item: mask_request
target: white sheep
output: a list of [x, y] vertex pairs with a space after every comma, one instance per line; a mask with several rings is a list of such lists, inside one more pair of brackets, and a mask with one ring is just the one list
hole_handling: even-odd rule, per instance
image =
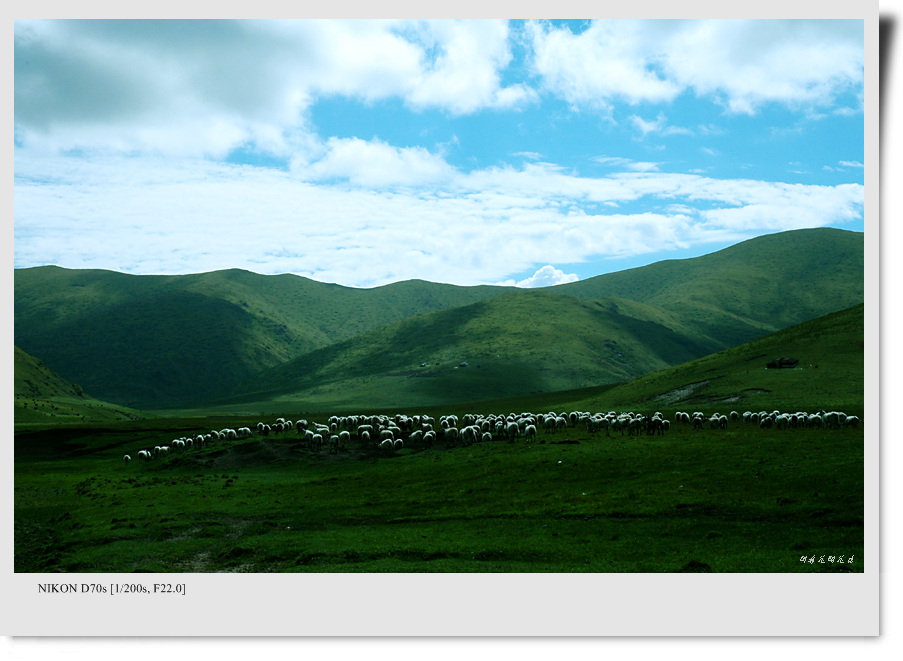
[[130, 456], [131, 455], [125, 454], [123, 457], [123, 463], [126, 465], [128, 465], [131, 461], [132, 460]]
[[444, 438], [447, 444], [454, 445], [457, 441], [459, 437], [459, 429], [453, 426], [447, 427], [444, 432]]
[[505, 433], [507, 437], [510, 441], [516, 440], [519, 434], [519, 429], [517, 423], [513, 422], [507, 422], [505, 429]]

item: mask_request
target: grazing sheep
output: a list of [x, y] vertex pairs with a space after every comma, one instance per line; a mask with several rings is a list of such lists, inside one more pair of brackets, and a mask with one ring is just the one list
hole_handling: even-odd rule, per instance
[[509, 422], [505, 428], [505, 434], [510, 442], [516, 440], [519, 435], [520, 431], [518, 425], [514, 422]]
[[[524, 434], [525, 438], [529, 441], [536, 441], [536, 427], [532, 424], [528, 424], [524, 430]], [[563, 418], [559, 418], [559, 420], [564, 420]]]
[[654, 417], [649, 420], [647, 429], [649, 434], [653, 435], [657, 435], [664, 436], [665, 424], [666, 421], [659, 417]]
[[478, 427], [472, 425], [461, 428], [459, 438], [464, 445], [469, 445], [476, 442], [479, 431]]
[[127, 454], [123, 456], [123, 462], [126, 466], [127, 465], [131, 462], [131, 458], [130, 455]]
[[459, 430], [455, 427], [447, 427], [444, 432], [444, 437], [446, 444], [453, 446], [455, 445], [459, 437]]

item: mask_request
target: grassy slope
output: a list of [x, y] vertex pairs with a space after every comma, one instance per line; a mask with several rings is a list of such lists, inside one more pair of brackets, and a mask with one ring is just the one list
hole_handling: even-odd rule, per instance
[[[356, 394], [334, 393], [321, 382], [312, 402], [358, 402], [368, 397], [392, 393], [396, 386], [371, 379], [372, 365], [399, 357], [393, 329], [382, 331], [387, 346], [368, 341], [339, 347], [369, 347], [373, 355], [338, 358], [334, 345], [414, 315], [458, 308], [505, 293], [529, 299], [530, 293], [491, 287], [457, 287], [413, 280], [367, 291], [319, 283], [292, 275], [263, 276], [237, 270], [186, 276], [131, 276], [105, 271], [71, 271], [54, 267], [16, 270], [16, 342], [65, 377], [106, 400], [142, 407], [191, 406], [256, 387], [255, 372], [307, 355], [307, 363], [318, 370], [329, 363], [364, 367], [364, 374], [345, 375]], [[440, 347], [429, 337], [408, 333], [411, 354], [428, 354], [441, 362], [461, 353], [462, 348], [490, 357], [489, 348], [502, 346], [501, 334], [510, 334], [511, 353], [520, 355], [494, 376], [475, 379], [472, 373], [450, 373], [434, 388], [425, 380], [426, 400], [506, 395], [511, 378], [521, 380], [520, 392], [564, 388], [625, 378], [639, 374], [634, 368], [655, 369], [663, 366], [650, 357], [662, 335], [656, 324], [672, 330], [674, 342], [696, 346], [695, 356], [745, 341], [791, 324], [862, 301], [862, 235], [824, 228], [761, 237], [698, 259], [665, 262], [554, 288], [549, 293], [568, 294], [587, 301], [618, 299], [624, 317], [650, 324], [633, 323], [633, 340], [650, 331], [653, 345], [644, 352], [624, 351], [621, 365], [616, 350], [588, 347], [580, 338], [595, 326], [587, 309], [575, 309], [576, 318], [546, 333], [524, 331], [536, 323], [520, 315], [522, 328], [488, 319], [486, 329], [474, 320], [466, 330], [483, 334], [483, 344], [444, 336], [450, 343]], [[549, 371], [536, 366], [540, 359], [553, 361], [565, 332], [564, 350], [575, 351], [571, 365]], [[604, 373], [580, 368], [582, 358], [601, 361]], [[673, 364], [689, 357], [665, 348], [665, 362]]]
[[791, 231], [762, 236], [698, 258], [665, 261], [637, 269], [627, 270], [561, 286], [555, 289], [584, 299], [617, 296], [648, 303], [677, 314], [698, 333], [708, 336], [722, 348], [735, 345], [788, 326], [857, 304], [864, 300], [863, 258], [863, 234], [830, 228]]
[[138, 412], [95, 399], [85, 394], [81, 387], [65, 380], [50, 370], [41, 361], [15, 346], [14, 367], [14, 419], [17, 427], [68, 424], [86, 422], [108, 422], [114, 420], [135, 419]]
[[[574, 400], [569, 405], [578, 408], [615, 408], [637, 406], [653, 406], [665, 409], [670, 407], [733, 408], [796, 410], [838, 409], [861, 414], [864, 400], [863, 319], [864, 305], [857, 306], [797, 325], [748, 343], [670, 368], [643, 376], [598, 395]], [[766, 369], [766, 362], [784, 356], [799, 359], [799, 365], [792, 369]]]
[[[293, 434], [220, 444], [149, 464], [123, 466], [121, 456], [186, 434], [254, 423], [256, 418], [195, 417], [108, 424], [91, 428], [16, 433], [15, 571], [296, 572], [863, 572], [863, 430], [765, 430], [735, 422], [725, 430], [693, 431], [676, 424], [665, 437], [591, 435], [579, 427], [540, 436], [536, 444], [496, 442], [456, 448], [408, 449], [386, 455], [353, 445], [336, 455], [306, 451]], [[671, 408], [726, 409], [723, 397], [744, 388], [771, 389], [729, 406], [785, 410], [833, 408], [862, 412], [862, 306], [855, 307], [600, 393], [600, 388], [472, 403], [462, 408], [475, 412], [668, 407], [655, 397], [690, 383], [714, 379], [688, 401], [671, 401]], [[769, 358], [788, 355], [799, 358], [805, 369], [766, 371], [761, 367]], [[842, 556], [853, 563], [800, 563], [800, 557]], [[455, 406], [430, 409], [432, 415], [465, 411]]]
[[446, 311], [417, 316], [309, 354], [263, 374], [255, 381], [261, 389], [241, 399], [248, 401], [273, 398], [283, 401], [304, 401], [308, 406], [353, 408], [435, 404], [555, 390], [623, 380], [706, 353], [706, 347], [656, 321], [662, 314], [649, 306], [622, 300], [586, 301], [545, 291], [510, 292], [487, 301]]
[[240, 388], [253, 373], [331, 343], [418, 312], [466, 304], [496, 293], [494, 288], [443, 285], [413, 281], [366, 291], [316, 282], [292, 275], [264, 276], [238, 270], [183, 276], [134, 276], [106, 271], [75, 271], [52, 267], [16, 270], [16, 342], [65, 376], [101, 397], [134, 405], [168, 405], [195, 401]]

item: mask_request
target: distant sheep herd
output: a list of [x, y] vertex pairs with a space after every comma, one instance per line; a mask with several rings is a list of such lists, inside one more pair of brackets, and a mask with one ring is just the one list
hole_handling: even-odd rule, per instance
[[[672, 428], [672, 422], [658, 411], [651, 415], [629, 412], [592, 413], [572, 411], [567, 413], [530, 413], [445, 415], [436, 420], [429, 415], [369, 415], [331, 416], [325, 424], [301, 419], [294, 421], [278, 418], [273, 423], [258, 422], [254, 429], [248, 427], [228, 428], [171, 440], [168, 444], [138, 450], [135, 456], [142, 463], [218, 443], [251, 438], [256, 435], [263, 437], [292, 435], [311, 451], [335, 454], [348, 448], [352, 442], [388, 453], [406, 447], [431, 448], [441, 438], [444, 447], [468, 446], [475, 443], [498, 441], [535, 441], [539, 430], [548, 435], [570, 428], [582, 427], [592, 434], [663, 435]], [[789, 413], [776, 411], [740, 412], [732, 411], [727, 414], [677, 411], [673, 417], [673, 424], [696, 430], [709, 429], [726, 429], [730, 422], [767, 429], [817, 428], [822, 429], [856, 428], [861, 424], [860, 417], [837, 411], [801, 412]], [[129, 465], [133, 456], [125, 454], [122, 461]]]

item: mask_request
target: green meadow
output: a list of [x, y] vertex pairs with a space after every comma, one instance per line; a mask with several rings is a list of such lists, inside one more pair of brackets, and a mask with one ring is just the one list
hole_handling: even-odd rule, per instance
[[[863, 571], [863, 435], [861, 430], [764, 430], [737, 421], [724, 430], [694, 431], [677, 425], [662, 437], [591, 434], [579, 428], [539, 435], [536, 441], [496, 441], [457, 447], [407, 448], [387, 453], [353, 444], [334, 454], [306, 450], [294, 433], [225, 442], [147, 463], [123, 465], [122, 455], [178, 435], [220, 426], [222, 419], [169, 419], [150, 426], [124, 422], [104, 428], [32, 431], [16, 435], [15, 570], [19, 572], [663, 572], [692, 571], [739, 572]], [[801, 557], [853, 556], [853, 563], [802, 564]]]
[[[862, 234], [822, 228], [759, 237], [703, 257], [668, 261], [537, 291], [502, 287], [458, 287], [415, 280], [361, 291], [291, 276], [264, 276], [237, 270], [182, 276], [143, 276], [44, 267], [16, 270], [15, 449], [15, 571], [30, 572], [863, 572], [864, 443], [876, 421], [865, 418]], [[219, 442], [139, 463], [137, 453], [185, 437], [285, 418], [324, 423], [331, 415], [382, 414], [442, 415], [548, 412], [662, 412], [672, 423], [665, 435], [591, 433], [581, 424], [527, 438], [458, 445], [409, 443], [390, 452], [354, 437], [341, 448], [315, 450], [294, 431]], [[732, 419], [724, 430], [675, 423], [677, 411], [727, 414], [731, 411], [842, 411], [864, 418], [858, 427], [767, 429]], [[772, 370], [770, 360], [792, 357], [793, 367]]]
[[[294, 431], [217, 443], [146, 463], [123, 464], [122, 456], [183, 436], [275, 420], [276, 415], [325, 422], [329, 414], [261, 400], [244, 409], [158, 411], [154, 418], [74, 424], [51, 422], [18, 425], [15, 453], [15, 570], [21, 572], [649, 572], [776, 572], [863, 571], [863, 428], [819, 429], [767, 429], [733, 420], [725, 429], [695, 430], [677, 422], [662, 436], [591, 433], [579, 426], [539, 434], [535, 440], [497, 441], [448, 448], [441, 440], [429, 448], [417, 445], [386, 452], [354, 440], [338, 452], [310, 450]], [[565, 411], [660, 410], [673, 421], [675, 411], [815, 410], [837, 408], [862, 415], [862, 305], [627, 383], [439, 406], [381, 411], [438, 416], [445, 414]], [[768, 370], [764, 362], [782, 354], [800, 358], [798, 369]]]

